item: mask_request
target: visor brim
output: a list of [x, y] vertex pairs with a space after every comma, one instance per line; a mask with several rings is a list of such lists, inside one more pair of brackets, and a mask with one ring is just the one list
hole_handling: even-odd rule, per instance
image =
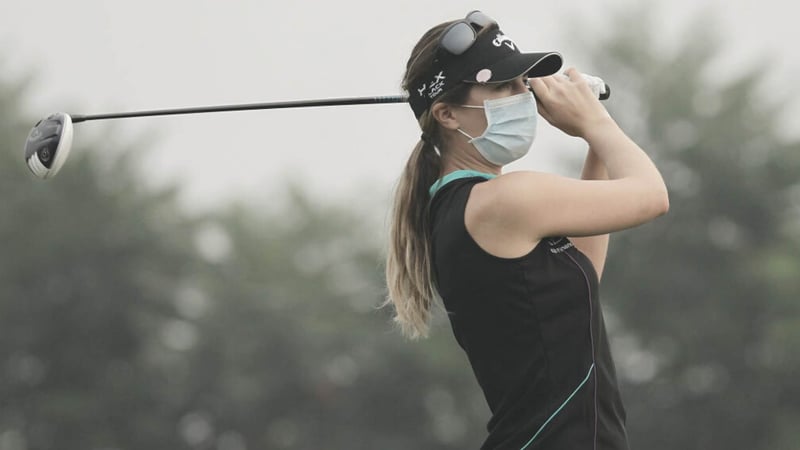
[[529, 78], [534, 78], [552, 75], [556, 73], [561, 69], [563, 62], [561, 54], [554, 52], [536, 52], [534, 53], [518, 53], [512, 54], [488, 66], [482, 70], [487, 69], [491, 71], [491, 79], [484, 81], [477, 81], [477, 73], [470, 74], [463, 81], [467, 83], [480, 84], [490, 84], [507, 82], [525, 74]]

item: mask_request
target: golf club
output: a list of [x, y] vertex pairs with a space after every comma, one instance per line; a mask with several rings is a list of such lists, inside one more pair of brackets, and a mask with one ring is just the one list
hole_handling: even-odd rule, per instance
[[[408, 103], [408, 95], [395, 95], [393, 96], [358, 97], [308, 100], [212, 106], [138, 111], [89, 115], [71, 115], [61, 112], [54, 113], [36, 123], [27, 137], [24, 155], [27, 165], [33, 174], [40, 179], [48, 179], [56, 175], [63, 165], [71, 150], [73, 135], [73, 124], [86, 121], [156, 116], [238, 111], [331, 106], [395, 103]], [[610, 88], [601, 78], [583, 74], [593, 92], [601, 101], [610, 97]]]

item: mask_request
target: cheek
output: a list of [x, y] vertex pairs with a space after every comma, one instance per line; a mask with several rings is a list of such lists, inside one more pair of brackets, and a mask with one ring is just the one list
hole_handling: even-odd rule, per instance
[[487, 122], [485, 114], [482, 109], [471, 110], [461, 121], [462, 129], [475, 138], [483, 133], [487, 127]]

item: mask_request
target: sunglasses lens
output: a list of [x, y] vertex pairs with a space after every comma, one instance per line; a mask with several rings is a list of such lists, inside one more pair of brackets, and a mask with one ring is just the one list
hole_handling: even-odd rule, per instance
[[476, 34], [472, 27], [465, 22], [459, 22], [454, 24], [446, 30], [442, 37], [441, 43], [442, 47], [452, 54], [459, 55], [465, 52], [472, 44], [475, 38]]
[[475, 10], [471, 12], [467, 15], [465, 20], [470, 23], [478, 26], [482, 28], [492, 24], [496, 23], [493, 19], [488, 16], [480, 11]]

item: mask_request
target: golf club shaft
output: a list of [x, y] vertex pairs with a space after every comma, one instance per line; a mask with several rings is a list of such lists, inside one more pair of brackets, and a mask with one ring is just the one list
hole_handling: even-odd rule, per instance
[[408, 97], [404, 95], [395, 95], [393, 96], [358, 97], [325, 99], [244, 104], [211, 106], [139, 111], [85, 115], [70, 115], [73, 123], [94, 120], [116, 119], [123, 118], [155, 116], [207, 113], [252, 110], [281, 109], [287, 108], [310, 107], [356, 105], [390, 103], [408, 103]]
[[[305, 107], [339, 106], [390, 103], [408, 103], [408, 95], [392, 95], [390, 96], [358, 97], [353, 97], [307, 100], [260, 103], [211, 106], [136, 111], [87, 115], [70, 115], [73, 124], [86, 121], [140, 117], [208, 113], [238, 111], [294, 108]], [[596, 82], [603, 83], [604, 87], [599, 97], [602, 100], [608, 99], [611, 89], [601, 80], [596, 78]]]

